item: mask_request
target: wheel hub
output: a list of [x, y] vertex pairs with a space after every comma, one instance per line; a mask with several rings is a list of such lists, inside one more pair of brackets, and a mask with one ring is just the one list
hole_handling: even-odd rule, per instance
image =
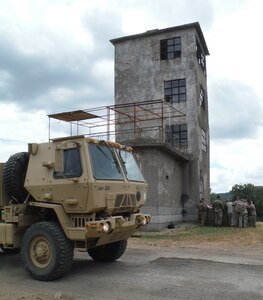
[[39, 246], [38, 244], [35, 250], [35, 256], [37, 260], [41, 261], [45, 259], [46, 256], [47, 258], [48, 250], [45, 244], [43, 243], [39, 243]]
[[30, 255], [33, 263], [38, 267], [43, 268], [47, 266], [48, 265], [50, 261], [52, 256], [52, 252], [51, 247], [48, 240], [46, 238], [42, 237], [36, 237], [32, 242], [30, 249]]

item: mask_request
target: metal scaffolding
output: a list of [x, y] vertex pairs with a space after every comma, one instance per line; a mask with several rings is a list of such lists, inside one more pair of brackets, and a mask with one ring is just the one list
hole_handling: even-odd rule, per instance
[[70, 126], [70, 135], [77, 135], [81, 134], [90, 137], [100, 139], [117, 141], [125, 144], [152, 143], [164, 143], [172, 139], [168, 137], [167, 128], [171, 123], [178, 122], [186, 117], [185, 113], [179, 110], [172, 105], [160, 99], [161, 100], [153, 100], [130, 103], [118, 104], [107, 106], [102, 106], [93, 108], [60, 113], [48, 115], [49, 119], [49, 140], [52, 139], [51, 134], [52, 120], [67, 122]]

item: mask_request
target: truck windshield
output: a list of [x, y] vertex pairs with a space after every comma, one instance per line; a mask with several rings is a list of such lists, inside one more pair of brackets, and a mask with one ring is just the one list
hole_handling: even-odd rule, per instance
[[91, 155], [93, 171], [93, 175], [95, 179], [117, 180], [124, 180], [120, 167], [116, 158], [115, 153], [113, 149], [106, 145], [90, 144], [89, 146], [89, 150]]
[[141, 172], [138, 166], [132, 153], [124, 150], [119, 150], [119, 153], [121, 160], [123, 163], [127, 179], [133, 181], [145, 181]]

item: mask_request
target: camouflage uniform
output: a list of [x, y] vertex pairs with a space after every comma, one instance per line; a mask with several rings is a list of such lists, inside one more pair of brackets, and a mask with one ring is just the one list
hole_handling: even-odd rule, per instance
[[233, 227], [235, 224], [234, 211], [233, 207], [233, 203], [230, 201], [229, 200], [226, 204], [228, 219], [229, 226]]
[[244, 228], [248, 227], [248, 216], [247, 205], [247, 201], [245, 200], [243, 200], [244, 209], [242, 215], [243, 226]]
[[199, 223], [200, 221], [201, 226], [204, 226], [207, 218], [207, 206], [205, 202], [203, 201], [205, 200], [200, 200], [199, 204], [197, 205], [199, 218]]
[[245, 203], [241, 200], [239, 199], [233, 202], [235, 218], [236, 220], [236, 226], [240, 228], [244, 227], [243, 226], [243, 218], [245, 214], [244, 215], [245, 207]]
[[214, 213], [215, 221], [215, 226], [222, 226], [223, 216], [223, 203], [218, 196], [217, 198], [213, 204]]
[[254, 204], [249, 201], [247, 206], [248, 216], [248, 222], [249, 226], [254, 227], [255, 229], [256, 225], [256, 210]]

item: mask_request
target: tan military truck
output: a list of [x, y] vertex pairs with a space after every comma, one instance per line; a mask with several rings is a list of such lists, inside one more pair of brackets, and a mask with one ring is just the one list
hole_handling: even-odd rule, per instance
[[1, 187], [0, 192], [0, 246], [3, 252], [9, 253], [21, 251], [21, 255], [25, 268], [34, 279], [45, 281], [53, 280], [62, 276], [72, 268], [74, 250], [87, 252], [94, 260], [104, 262], [113, 262], [122, 256], [125, 251], [128, 238], [136, 231], [150, 222], [150, 216], [139, 212], [146, 200], [147, 184], [137, 164], [131, 149], [116, 143], [96, 140], [81, 136], [73, 136], [66, 138], [54, 139], [47, 143], [35, 144], [29, 144], [28, 152], [18, 153], [10, 157], [6, 164], [0, 164]]

